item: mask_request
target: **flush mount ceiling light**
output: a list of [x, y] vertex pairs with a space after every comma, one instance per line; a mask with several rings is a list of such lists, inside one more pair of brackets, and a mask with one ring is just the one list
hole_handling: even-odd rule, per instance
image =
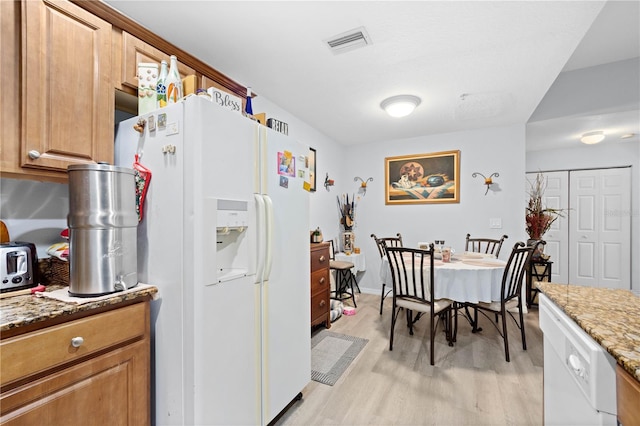
[[391, 117], [403, 117], [411, 114], [416, 107], [420, 104], [421, 100], [419, 97], [411, 95], [397, 95], [383, 100], [380, 105]]
[[605, 139], [604, 132], [602, 131], [592, 131], [594, 132], [589, 132], [582, 135], [581, 139], [580, 139], [582, 143], [589, 144], [596, 144], [600, 142]]

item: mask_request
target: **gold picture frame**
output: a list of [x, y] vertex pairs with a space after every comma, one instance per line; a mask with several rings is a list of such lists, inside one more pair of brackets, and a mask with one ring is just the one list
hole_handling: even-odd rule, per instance
[[453, 150], [440, 152], [390, 157], [385, 158], [385, 204], [389, 205], [400, 204], [429, 204], [460, 203], [460, 150]]
[[316, 164], [317, 160], [316, 157], [317, 153], [315, 148], [309, 148], [308, 164], [309, 174], [310, 192], [316, 192]]

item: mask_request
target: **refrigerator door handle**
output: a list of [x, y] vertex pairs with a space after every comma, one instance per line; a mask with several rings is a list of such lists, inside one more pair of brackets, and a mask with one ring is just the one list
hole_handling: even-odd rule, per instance
[[267, 243], [266, 244], [267, 233], [266, 212], [264, 198], [259, 194], [254, 194], [254, 196], [256, 207], [256, 235], [257, 257], [256, 276], [255, 283], [262, 283], [265, 268], [266, 252], [265, 254]]
[[269, 279], [272, 267], [273, 256], [274, 234], [273, 236], [275, 226], [274, 221], [274, 213], [272, 199], [267, 195], [263, 195], [264, 200], [266, 216], [266, 249], [265, 266], [264, 279], [265, 281]]

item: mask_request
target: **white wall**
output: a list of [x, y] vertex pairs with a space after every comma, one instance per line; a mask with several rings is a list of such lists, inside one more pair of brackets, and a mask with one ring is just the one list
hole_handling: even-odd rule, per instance
[[51, 244], [64, 241], [60, 236], [60, 232], [67, 227], [68, 199], [68, 185], [62, 184], [37, 182], [28, 180], [7, 179], [3, 178], [0, 182], [0, 217], [6, 224], [12, 241], [22, 241], [36, 244], [39, 258], [48, 257], [46, 250]]
[[571, 149], [536, 151], [526, 152], [526, 172], [566, 170], [631, 166], [631, 213], [631, 263], [631, 289], [638, 294], [640, 290], [640, 150], [640, 145], [635, 142], [615, 142], [587, 146]]
[[[464, 250], [465, 235], [470, 232], [473, 236], [498, 237], [504, 234], [508, 235], [500, 257], [505, 258], [516, 241], [525, 241], [527, 236], [524, 230], [525, 186], [524, 166], [525, 162], [525, 126], [485, 129], [426, 136], [417, 138], [391, 141], [363, 146], [351, 146], [345, 149], [345, 179], [350, 193], [357, 193], [358, 183], [352, 181], [354, 176], [373, 177], [366, 194], [360, 201], [354, 231], [356, 235], [356, 243], [366, 255], [367, 271], [359, 278], [361, 291], [380, 293], [379, 271], [380, 263], [378, 252], [370, 235], [374, 233], [378, 236], [392, 236], [401, 232], [405, 246], [416, 246], [419, 241], [431, 241], [442, 238], [457, 251]], [[385, 157], [444, 151], [460, 150], [460, 204], [385, 205]], [[474, 171], [488, 175], [496, 171], [500, 174], [493, 189], [484, 195], [486, 187], [482, 177], [471, 178]], [[489, 229], [489, 218], [502, 218], [502, 229]], [[338, 214], [333, 212], [333, 219], [337, 230]]]
[[[317, 157], [316, 172], [317, 179], [315, 192], [310, 193], [311, 212], [310, 217], [310, 230], [320, 227], [326, 240], [329, 238], [330, 230], [337, 226], [337, 213], [335, 195], [340, 189], [344, 183], [344, 179], [338, 177], [343, 169], [344, 155], [344, 147], [329, 138], [318, 130], [308, 125], [293, 115], [261, 96], [259, 96], [252, 100], [253, 113], [266, 113], [268, 118], [274, 118], [288, 124], [288, 135], [298, 141], [315, 149]], [[327, 191], [324, 186], [325, 174], [328, 173], [331, 179], [336, 179], [336, 186], [332, 187]]]

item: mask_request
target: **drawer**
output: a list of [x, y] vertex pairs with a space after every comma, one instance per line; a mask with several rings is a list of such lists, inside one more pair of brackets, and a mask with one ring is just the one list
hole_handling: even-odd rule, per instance
[[322, 291], [328, 291], [330, 283], [329, 274], [329, 270], [325, 269], [320, 270], [311, 273], [311, 290], [310, 292], [312, 295]]
[[[147, 317], [146, 303], [140, 303], [121, 308], [36, 331], [0, 341], [0, 352], [1, 356], [0, 371], [1, 384], [4, 385], [15, 380], [73, 361], [99, 351], [136, 338], [145, 334]], [[72, 339], [80, 337], [84, 341], [77, 347], [72, 346]]]
[[329, 311], [330, 307], [330, 302], [328, 294], [319, 294], [311, 298], [311, 320], [318, 318], [320, 316], [327, 315]]
[[324, 250], [316, 250], [311, 252], [311, 272], [316, 271], [325, 268], [329, 268], [329, 250], [328, 249]]

